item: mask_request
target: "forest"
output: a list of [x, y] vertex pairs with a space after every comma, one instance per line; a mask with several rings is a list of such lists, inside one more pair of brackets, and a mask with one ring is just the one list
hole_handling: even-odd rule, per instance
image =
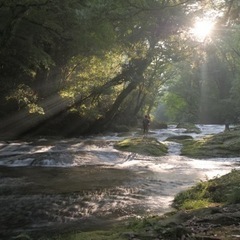
[[[138, 126], [144, 114], [149, 114], [156, 123], [166, 122], [217, 123], [236, 123], [240, 116], [240, 8], [240, 1], [234, 0], [102, 0], [0, 0], [0, 124], [1, 138], [17, 138], [30, 135], [46, 135], [75, 136], [106, 131], [123, 131]], [[206, 36], [197, 30], [196, 24], [205, 22], [205, 31], [211, 24], [212, 28]]]

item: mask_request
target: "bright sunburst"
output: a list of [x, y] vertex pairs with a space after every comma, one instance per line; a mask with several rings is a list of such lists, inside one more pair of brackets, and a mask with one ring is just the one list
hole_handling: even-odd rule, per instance
[[204, 41], [211, 33], [214, 27], [214, 22], [210, 20], [199, 20], [195, 22], [194, 26], [191, 31], [191, 32], [198, 41]]

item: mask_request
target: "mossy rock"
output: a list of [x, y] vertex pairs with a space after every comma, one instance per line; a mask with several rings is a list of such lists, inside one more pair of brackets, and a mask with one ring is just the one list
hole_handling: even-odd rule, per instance
[[175, 127], [180, 128], [184, 128], [187, 130], [183, 133], [197, 133], [197, 134], [201, 133], [200, 127], [199, 129], [195, 124], [191, 123], [180, 123]]
[[232, 170], [231, 172], [221, 177], [215, 178], [207, 181], [201, 182], [185, 191], [181, 192], [174, 197], [173, 206], [178, 209], [185, 209], [187, 210], [192, 209], [196, 209], [215, 205], [224, 204], [236, 204], [240, 203], [240, 189], [239, 185], [240, 179], [240, 170]]
[[118, 142], [115, 144], [115, 148], [119, 150], [125, 151], [142, 154], [146, 155], [157, 156], [163, 156], [167, 154], [168, 150], [167, 146], [158, 141], [157, 139], [148, 137], [140, 137], [138, 138], [128, 138]]
[[185, 140], [191, 140], [194, 138], [192, 136], [186, 135], [177, 135], [175, 136], [171, 136], [166, 139], [166, 141], [176, 141], [177, 142]]
[[183, 146], [181, 154], [186, 156], [198, 158], [217, 157], [239, 157], [240, 155], [240, 132], [239, 130], [237, 131], [229, 131], [206, 137], [200, 140], [191, 140], [185, 141], [183, 142]]

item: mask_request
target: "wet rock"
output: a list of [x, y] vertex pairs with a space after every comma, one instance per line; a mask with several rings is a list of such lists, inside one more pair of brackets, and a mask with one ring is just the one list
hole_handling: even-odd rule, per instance
[[186, 135], [179, 135], [175, 136], [171, 136], [166, 139], [166, 141], [176, 141], [187, 140], [191, 140], [194, 138], [192, 136]]
[[143, 137], [145, 138], [139, 137], [141, 138], [130, 138], [122, 140], [115, 144], [115, 148], [116, 148], [119, 150], [131, 152], [136, 153], [153, 156], [163, 156], [167, 154], [168, 150], [167, 146], [158, 141], [157, 139], [148, 137]]
[[201, 131], [195, 124], [191, 123], [179, 123], [177, 126], [177, 128], [183, 128], [187, 129], [185, 131], [185, 133], [197, 133], [197, 134], [201, 132]]
[[199, 158], [200, 157], [239, 157], [240, 155], [240, 132], [239, 130], [237, 131], [232, 131], [224, 132], [211, 136], [206, 137], [200, 140], [195, 140], [189, 141], [184, 143], [184, 145], [182, 149], [182, 155]]

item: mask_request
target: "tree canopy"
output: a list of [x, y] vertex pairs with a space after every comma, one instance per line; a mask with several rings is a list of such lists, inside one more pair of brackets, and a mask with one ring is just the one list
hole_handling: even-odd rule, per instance
[[[16, 1], [0, 0], [0, 44], [1, 88], [0, 117], [2, 134], [11, 137], [17, 137], [27, 134], [58, 134], [66, 136], [121, 129], [124, 125], [129, 127], [137, 125], [139, 119], [146, 113], [161, 119], [157, 110], [161, 105], [165, 105], [165, 114], [170, 121], [221, 122], [228, 118], [235, 119], [240, 112], [238, 95], [239, 81], [239, 34], [237, 30], [239, 26], [239, 1], [215, 1], [171, 0], [104, 0], [100, 1], [74, 0], [22, 0]], [[205, 12], [215, 15], [214, 34], [199, 43], [189, 32], [195, 20], [204, 17]]]

